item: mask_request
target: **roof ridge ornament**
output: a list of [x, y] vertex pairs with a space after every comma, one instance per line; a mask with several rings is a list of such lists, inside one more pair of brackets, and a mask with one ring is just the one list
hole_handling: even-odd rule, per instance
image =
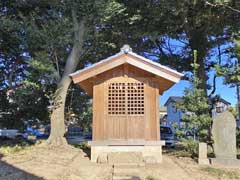
[[121, 52], [125, 53], [126, 54], [130, 52], [132, 52], [132, 48], [127, 44], [123, 45], [123, 47], [121, 48]]

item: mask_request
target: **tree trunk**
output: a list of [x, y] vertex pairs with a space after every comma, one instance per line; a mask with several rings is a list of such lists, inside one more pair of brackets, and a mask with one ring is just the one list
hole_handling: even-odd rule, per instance
[[72, 12], [72, 16], [74, 25], [74, 44], [66, 63], [63, 75], [61, 78], [60, 82], [58, 83], [58, 87], [55, 93], [53, 110], [51, 116], [51, 132], [49, 137], [47, 141], [47, 145], [56, 146], [66, 145], [67, 143], [65, 137], [64, 138], [65, 132], [65, 118], [64, 114], [65, 108], [65, 103], [68, 90], [69, 87], [71, 83], [71, 79], [69, 76], [69, 74], [75, 71], [80, 59], [83, 43], [83, 37], [85, 29], [84, 25], [85, 21], [81, 19], [80, 23], [78, 22], [75, 10], [73, 8]]
[[207, 75], [205, 69], [205, 59], [207, 52], [207, 48], [206, 50], [207, 44], [207, 39], [204, 34], [203, 32], [196, 30], [190, 33], [190, 35], [189, 44], [192, 50], [197, 50], [197, 63], [199, 66], [197, 70], [197, 76], [200, 81], [200, 86], [204, 91], [207, 98]]
[[[207, 53], [207, 47], [208, 41], [203, 29], [198, 29], [196, 28], [192, 30], [194, 31], [189, 32], [190, 35], [189, 44], [192, 50], [197, 50], [197, 63], [199, 66], [197, 70], [197, 76], [200, 81], [200, 88], [204, 90], [205, 97], [208, 98], [207, 89], [207, 83], [208, 77], [205, 68], [205, 60]], [[213, 148], [212, 133], [212, 121], [211, 123], [207, 129], [208, 133], [206, 142]], [[209, 112], [209, 113], [211, 117], [211, 112]], [[214, 78], [214, 82], [216, 79], [217, 78]], [[215, 91], [211, 93], [213, 93], [216, 91], [214, 90]]]
[[71, 79], [67, 76], [64, 77], [63, 76], [60, 83], [59, 83], [57, 91], [55, 92], [54, 107], [54, 108], [51, 115], [51, 132], [50, 136], [47, 141], [47, 143], [53, 145], [53, 146], [57, 146], [61, 145], [66, 144], [66, 139], [64, 138], [65, 130], [65, 120], [64, 122], [65, 117], [64, 116], [65, 102], [67, 94], [68, 88], [71, 82]]

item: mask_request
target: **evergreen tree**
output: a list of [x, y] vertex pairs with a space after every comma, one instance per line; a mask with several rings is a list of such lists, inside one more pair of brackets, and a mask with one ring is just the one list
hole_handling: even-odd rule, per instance
[[185, 90], [185, 94], [183, 98], [183, 101], [177, 105], [179, 109], [185, 113], [183, 117], [183, 122], [185, 122], [186, 128], [186, 130], [193, 132], [198, 136], [200, 141], [211, 143], [211, 129], [212, 119], [210, 115], [209, 110], [208, 100], [205, 94], [203, 89], [200, 86], [200, 81], [197, 76], [197, 70], [199, 66], [197, 63], [197, 51], [194, 51], [194, 62], [192, 66], [194, 70], [193, 77], [191, 81], [191, 87]]
[[[140, 0], [124, 1], [120, 0], [94, 1], [85, 0], [81, 1], [41, 1], [11, 0], [9, 1], [1, 1], [0, 16], [0, 79], [1, 111], [12, 111], [12, 117], [17, 118], [11, 122], [20, 122], [19, 119], [25, 120], [33, 118], [49, 121], [49, 113], [47, 107], [51, 105], [52, 109], [51, 113], [52, 133], [48, 142], [57, 145], [65, 142], [64, 137], [65, 127], [63, 122], [67, 119], [72, 119], [70, 115], [75, 114], [75, 119], [90, 118], [82, 113], [88, 108], [88, 98], [84, 92], [77, 93], [78, 87], [71, 85], [71, 80], [68, 76], [69, 73], [105, 58], [111, 54], [116, 53], [123, 44], [128, 43], [139, 53], [154, 59], [164, 65], [170, 66], [180, 71], [188, 72], [193, 70], [191, 63], [193, 49], [197, 49], [199, 57], [197, 60], [199, 65], [197, 72], [199, 83], [206, 93], [207, 73], [214, 63], [209, 58], [213, 49], [230, 41], [232, 32], [239, 30], [239, 14], [229, 9], [226, 5], [235, 8], [239, 8], [239, 2], [233, 2], [219, 6], [219, 2], [209, 1], [212, 5], [203, 0], [180, 0], [146, 1]], [[11, 92], [11, 97], [14, 101], [9, 103], [7, 92]], [[73, 93], [76, 100], [70, 101]], [[77, 101], [78, 96], [81, 101], [80, 106]], [[34, 107], [40, 107], [38, 113]], [[171, 41], [177, 42], [173, 47]], [[53, 101], [52, 94], [54, 94], [55, 100]], [[4, 116], [1, 120], [8, 117]], [[50, 99], [52, 104], [48, 103]]]
[[231, 86], [232, 87], [236, 87], [237, 102], [238, 112], [238, 119], [240, 119], [240, 78], [240, 33], [238, 33], [233, 36], [234, 40], [234, 46], [230, 51], [232, 54], [226, 63], [220, 66], [221, 65], [216, 66], [218, 76], [223, 76], [224, 78], [224, 83]]

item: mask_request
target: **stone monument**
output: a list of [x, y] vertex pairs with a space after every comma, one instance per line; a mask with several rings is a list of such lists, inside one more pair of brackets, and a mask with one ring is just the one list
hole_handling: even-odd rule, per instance
[[209, 165], [209, 159], [207, 157], [207, 144], [205, 143], [199, 143], [198, 162], [199, 165]]
[[211, 163], [214, 164], [229, 166], [240, 166], [240, 161], [236, 159], [237, 155], [236, 142], [236, 121], [233, 115], [228, 110], [224, 112], [217, 115], [213, 118], [213, 123], [212, 132], [214, 144], [213, 147], [214, 147], [214, 151], [216, 158], [211, 159]]

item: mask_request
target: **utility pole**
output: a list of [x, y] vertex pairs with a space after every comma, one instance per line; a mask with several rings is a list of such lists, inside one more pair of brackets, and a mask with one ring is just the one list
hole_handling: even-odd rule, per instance
[[240, 85], [238, 84], [236, 84], [237, 94], [237, 101], [238, 115], [238, 119], [240, 122]]
[[[237, 118], [239, 122], [240, 120], [240, 81], [239, 83], [238, 79], [237, 77], [236, 87], [237, 99], [237, 107], [238, 117]], [[235, 65], [237, 74], [238, 77], [240, 74], [239, 73], [239, 56], [238, 58]]]

